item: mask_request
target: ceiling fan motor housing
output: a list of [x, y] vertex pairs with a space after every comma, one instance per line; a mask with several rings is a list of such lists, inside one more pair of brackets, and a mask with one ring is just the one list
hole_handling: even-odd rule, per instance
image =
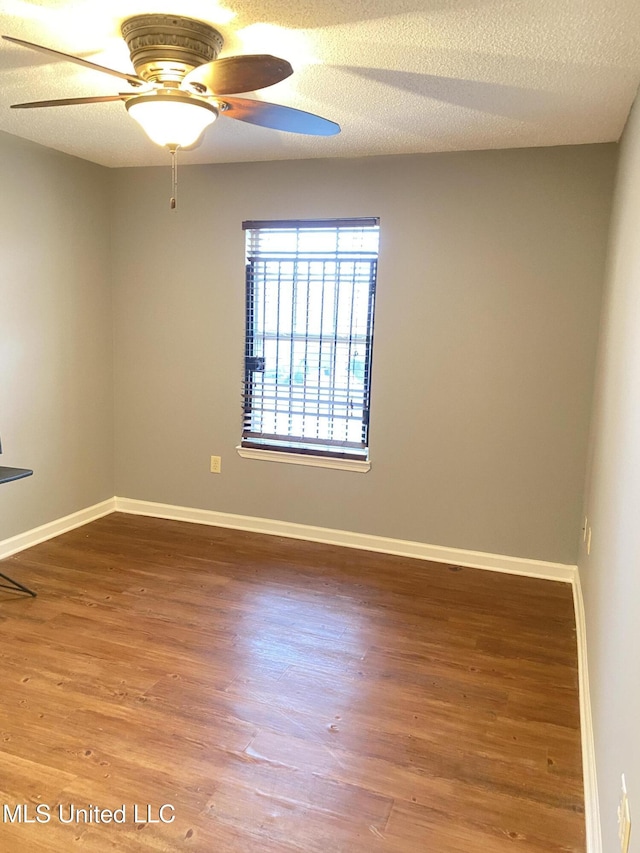
[[131, 59], [138, 76], [150, 82], [175, 85], [180, 83], [186, 74], [194, 68], [216, 59], [223, 45], [223, 37], [215, 28], [201, 21], [174, 15], [147, 14], [128, 18], [122, 23], [121, 31], [130, 51]]

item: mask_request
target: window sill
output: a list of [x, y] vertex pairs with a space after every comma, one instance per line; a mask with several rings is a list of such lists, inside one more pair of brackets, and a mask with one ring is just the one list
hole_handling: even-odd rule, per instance
[[240, 446], [235, 448], [242, 458], [314, 467], [328, 468], [361, 473], [370, 471], [371, 465], [369, 461], [350, 459], [342, 459], [269, 450], [264, 450], [253, 448], [244, 448]]

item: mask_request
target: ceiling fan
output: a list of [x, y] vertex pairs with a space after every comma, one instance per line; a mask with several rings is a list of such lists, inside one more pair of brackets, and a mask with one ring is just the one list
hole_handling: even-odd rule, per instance
[[14, 110], [118, 101], [123, 101], [129, 115], [139, 123], [153, 142], [169, 148], [175, 158], [176, 149], [196, 146], [205, 129], [221, 114], [230, 118], [271, 129], [309, 135], [330, 136], [340, 132], [340, 125], [314, 114], [277, 104], [236, 97], [236, 93], [253, 92], [284, 80], [294, 72], [287, 60], [264, 54], [217, 58], [223, 44], [223, 37], [215, 28], [204, 22], [176, 15], [144, 14], [126, 19], [120, 28], [128, 47], [135, 74], [121, 72], [57, 50], [5, 35], [4, 40], [125, 80], [135, 91], [112, 95], [39, 101], [11, 105]]

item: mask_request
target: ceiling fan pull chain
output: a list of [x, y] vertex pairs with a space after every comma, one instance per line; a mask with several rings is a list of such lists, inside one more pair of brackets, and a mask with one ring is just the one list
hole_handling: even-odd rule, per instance
[[170, 150], [172, 161], [172, 196], [170, 202], [170, 206], [172, 210], [176, 209], [177, 203], [177, 190], [178, 182], [177, 159], [177, 150], [178, 146], [172, 146]]

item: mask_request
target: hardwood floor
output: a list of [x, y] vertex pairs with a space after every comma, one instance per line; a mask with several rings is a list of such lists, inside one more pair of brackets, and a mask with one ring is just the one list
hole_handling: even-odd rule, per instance
[[[204, 853], [369, 852], [394, 853], [548, 853], [585, 850], [574, 619], [569, 585], [178, 522], [114, 514], [2, 561], [0, 569], [38, 591], [34, 600], [0, 589], [0, 810], [0, 851], [66, 853], [77, 846], [90, 851], [200, 851]], [[125, 823], [108, 823], [96, 810], [123, 808]]]

